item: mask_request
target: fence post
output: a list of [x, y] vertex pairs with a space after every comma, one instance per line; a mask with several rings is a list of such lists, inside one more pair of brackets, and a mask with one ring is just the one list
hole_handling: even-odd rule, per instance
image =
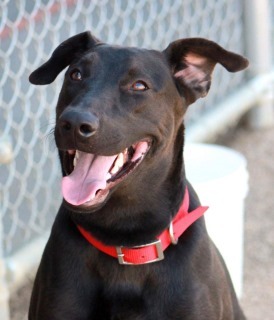
[[[3, 320], [8, 320], [10, 319], [9, 310], [9, 292], [8, 287], [6, 281], [6, 269], [5, 262], [3, 254], [3, 235], [2, 216], [1, 211], [0, 211], [0, 319]], [[0, 206], [0, 210], [1, 210], [1, 207]], [[1, 202], [1, 197], [0, 200]]]
[[[271, 7], [270, 0], [263, 0], [259, 1], [255, 0], [244, 0], [245, 22], [246, 53], [246, 55], [250, 61], [249, 76], [252, 78], [263, 74], [270, 73], [272, 68], [274, 68], [272, 64], [271, 17]], [[249, 126], [256, 128], [271, 127], [274, 123], [274, 108], [273, 83], [270, 83], [257, 106], [251, 110], [248, 116]]]
[[[3, 199], [2, 195], [3, 189], [0, 188], [0, 320], [10, 320], [9, 305], [9, 291], [6, 279], [6, 265], [4, 257], [3, 242], [4, 237], [3, 224], [3, 211], [2, 213], [3, 208], [2, 203]], [[11, 140], [7, 137], [0, 136], [0, 165], [4, 165], [9, 163], [13, 158]], [[0, 134], [1, 136], [1, 131]]]

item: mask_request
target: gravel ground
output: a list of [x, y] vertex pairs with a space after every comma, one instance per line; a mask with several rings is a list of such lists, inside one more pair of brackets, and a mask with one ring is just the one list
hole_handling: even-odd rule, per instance
[[[250, 177], [250, 189], [249, 194], [246, 200], [245, 225], [245, 249], [244, 282], [243, 295], [241, 303], [246, 315], [249, 320], [274, 320], [274, 196], [273, 192], [274, 188], [274, 128], [266, 130], [254, 131], [247, 129], [243, 127], [239, 127], [217, 141], [218, 144], [222, 144], [235, 149], [242, 153], [247, 158]], [[11, 299], [11, 320], [23, 320], [27, 312], [32, 282], [32, 277], [26, 280], [26, 285], [13, 295]]]

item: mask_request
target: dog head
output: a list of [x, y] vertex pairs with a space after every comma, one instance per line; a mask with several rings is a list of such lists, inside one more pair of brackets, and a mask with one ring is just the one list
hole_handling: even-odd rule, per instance
[[[34, 84], [48, 84], [54, 81], [58, 74], [67, 67], [56, 110], [55, 140], [59, 151], [64, 175], [62, 185], [64, 200], [75, 211], [92, 211], [104, 205], [112, 195], [129, 198], [129, 194], [138, 201], [137, 194], [145, 195], [159, 189], [176, 175], [180, 174], [182, 165], [181, 150], [183, 143], [183, 116], [187, 107], [197, 99], [206, 95], [210, 87], [212, 71], [218, 62], [232, 73], [247, 68], [248, 61], [241, 56], [225, 50], [214, 42], [199, 38], [184, 39], [173, 42], [163, 52], [152, 50], [106, 45], [88, 32], [84, 32], [68, 39], [57, 47], [48, 61], [30, 75], [30, 82]], [[145, 179], [148, 183], [144, 184]]]

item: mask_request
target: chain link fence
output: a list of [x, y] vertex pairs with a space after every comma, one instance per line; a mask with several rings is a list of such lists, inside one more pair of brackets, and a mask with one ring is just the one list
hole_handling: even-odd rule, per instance
[[271, 32], [270, 30], [271, 35], [270, 38], [271, 36], [272, 52], [272, 66], [274, 69], [274, 2], [273, 0], [269, 0], [270, 17], [271, 23]]
[[[274, 66], [269, 47], [274, 50], [274, 1], [268, 0], [239, 0], [91, 0], [2, 0], [0, 4], [0, 319], [9, 320], [8, 296], [11, 289], [21, 284], [30, 268], [37, 264], [48, 232], [61, 202], [59, 162], [52, 133], [55, 123], [55, 107], [62, 81], [63, 74], [50, 86], [34, 86], [29, 84], [28, 77], [31, 72], [47, 60], [56, 46], [69, 37], [89, 29], [102, 41], [115, 44], [152, 48], [162, 50], [166, 48], [170, 42], [180, 38], [193, 37], [203, 37], [213, 40], [229, 50], [244, 54], [246, 50], [251, 63], [248, 73], [230, 74], [217, 65], [214, 75], [211, 90], [205, 100], [201, 100], [191, 106], [186, 117], [187, 127], [191, 129], [187, 134], [187, 138], [199, 140], [207, 132], [211, 131], [211, 136], [227, 123], [232, 122], [256, 103], [260, 104], [261, 119], [274, 119], [273, 104]], [[266, 36], [272, 22], [272, 31]], [[266, 15], [272, 11], [272, 18]]]
[[[27, 75], [46, 60], [58, 44], [70, 36], [85, 30], [90, 30], [105, 42], [159, 49], [163, 49], [172, 41], [180, 38], [198, 36], [208, 38], [217, 42], [226, 48], [240, 53], [244, 52], [243, 33], [243, 3], [238, 0], [223, 0], [199, 1], [187, 0], [153, 1], [139, 0], [134, 1], [118, 0], [114, 1], [108, 0], [89, 1], [81, 0], [62, 0], [58, 1], [46, 0], [2, 0], [0, 4], [0, 132], [1, 140], [10, 142], [12, 149], [12, 159], [9, 163], [0, 165], [0, 209], [3, 233], [3, 255], [8, 256], [50, 227], [61, 200], [60, 196], [59, 165], [51, 130], [54, 126], [54, 110], [62, 79], [62, 75], [53, 85], [45, 87], [30, 86]], [[208, 112], [222, 98], [238, 87], [242, 81], [245, 73], [231, 75], [217, 67], [211, 91], [205, 103], [201, 102], [192, 107], [187, 118], [189, 125], [199, 119], [201, 115]]]

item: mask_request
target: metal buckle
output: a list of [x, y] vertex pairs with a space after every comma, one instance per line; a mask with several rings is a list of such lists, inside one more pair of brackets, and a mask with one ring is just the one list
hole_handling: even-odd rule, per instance
[[[124, 265], [133, 265], [146, 264], [160, 261], [164, 259], [164, 255], [162, 247], [161, 241], [159, 238], [158, 240], [148, 244], [138, 246], [130, 247], [117, 246], [116, 248], [117, 256], [119, 264]], [[134, 263], [128, 262], [124, 260], [124, 253], [122, 252], [122, 248], [135, 249], [151, 246], [152, 245], [156, 245], [157, 257], [156, 259], [140, 263]]]
[[169, 234], [172, 244], [175, 245], [178, 243], [178, 238], [176, 239], [174, 235], [173, 227], [173, 223], [171, 221], [169, 228]]

